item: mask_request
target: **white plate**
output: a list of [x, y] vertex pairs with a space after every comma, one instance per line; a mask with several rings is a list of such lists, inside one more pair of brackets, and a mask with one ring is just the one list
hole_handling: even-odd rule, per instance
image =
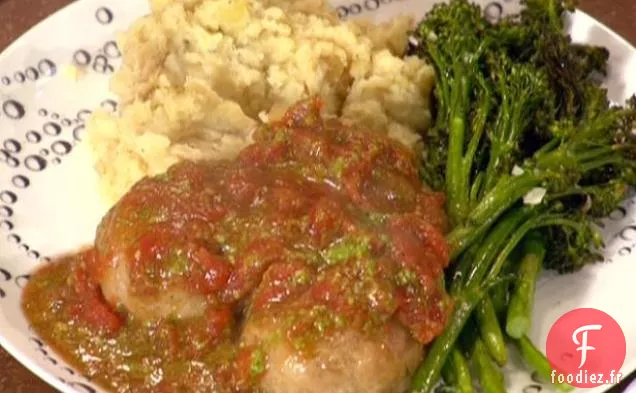
[[[98, 106], [113, 107], [114, 103], [107, 90], [108, 79], [119, 64], [120, 54], [114, 41], [115, 33], [124, 29], [135, 19], [148, 11], [145, 0], [81, 0], [55, 14], [31, 30], [9, 47], [0, 58], [0, 344], [32, 371], [62, 392], [96, 392], [100, 390], [63, 363], [30, 331], [20, 308], [20, 291], [32, 269], [47, 258], [91, 242], [96, 225], [104, 210], [98, 199], [95, 176], [86, 157], [75, 147], [81, 138], [87, 111]], [[632, 197], [606, 221], [607, 263], [589, 267], [574, 275], [566, 276], [545, 275], [540, 282], [532, 338], [543, 350], [549, 327], [565, 312], [578, 307], [594, 307], [609, 313], [620, 323], [627, 338], [627, 357], [622, 371], [625, 376], [636, 368], [636, 316], [629, 307], [634, 294], [633, 278], [636, 274], [636, 202]], [[611, 50], [610, 71], [607, 83], [612, 100], [621, 101], [636, 90], [636, 50], [610, 30], [585, 14], [578, 12], [571, 17], [570, 29], [575, 41], [604, 45]], [[370, 17], [382, 21], [400, 13], [414, 13], [421, 18], [434, 0], [334, 0], [342, 17]], [[547, 389], [533, 381], [527, 373], [513, 367], [505, 373], [509, 392], [529, 393]], [[496, 18], [503, 13], [517, 11], [518, 3], [509, 0], [501, 2], [482, 2], [489, 17]], [[62, 77], [64, 67], [74, 61], [87, 65], [88, 75], [77, 83]], [[606, 386], [590, 391], [605, 391]]]

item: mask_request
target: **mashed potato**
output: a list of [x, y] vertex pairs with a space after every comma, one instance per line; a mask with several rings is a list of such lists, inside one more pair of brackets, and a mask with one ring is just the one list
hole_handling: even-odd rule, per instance
[[387, 133], [413, 148], [420, 142], [419, 132], [430, 124], [429, 99], [433, 81], [433, 69], [417, 58], [402, 58], [408, 31], [413, 25], [410, 19], [398, 18], [389, 25], [377, 26], [367, 23], [341, 23], [322, 1], [314, 0], [151, 0], [152, 13], [136, 22], [119, 40], [125, 58], [121, 68], [112, 79], [111, 88], [120, 100], [119, 114], [95, 112], [89, 121], [87, 142], [100, 177], [101, 191], [109, 203], [114, 202], [142, 177], [163, 172], [171, 165], [183, 159], [215, 159], [230, 158], [249, 143], [252, 130], [259, 124], [280, 115], [286, 107], [309, 96], [318, 95], [324, 100], [325, 114]]

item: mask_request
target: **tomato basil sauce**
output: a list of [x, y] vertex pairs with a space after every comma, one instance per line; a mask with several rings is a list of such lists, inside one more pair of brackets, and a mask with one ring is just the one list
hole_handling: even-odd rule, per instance
[[279, 121], [256, 130], [253, 143], [231, 161], [174, 164], [165, 174], [141, 180], [110, 210], [98, 227], [94, 247], [63, 257], [35, 272], [24, 292], [23, 307], [34, 329], [62, 356], [89, 377], [108, 388], [124, 392], [193, 392], [258, 391], [258, 380], [266, 373], [264, 343], [246, 344], [241, 337], [241, 328], [247, 318], [285, 321], [271, 338], [289, 340], [300, 355], [311, 356], [312, 346], [338, 329], [355, 329], [372, 334], [394, 320], [402, 324], [420, 344], [427, 344], [443, 329], [451, 305], [441, 283], [442, 272], [449, 260], [443, 196], [427, 189], [418, 178], [417, 161], [409, 150], [385, 136], [320, 118], [320, 102], [313, 100], [297, 104]]

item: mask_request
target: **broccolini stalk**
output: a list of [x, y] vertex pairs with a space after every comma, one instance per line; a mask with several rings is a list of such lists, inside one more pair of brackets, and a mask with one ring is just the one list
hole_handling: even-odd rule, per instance
[[[588, 250], [594, 248], [599, 249], [604, 246], [602, 237], [592, 222], [586, 221], [585, 217], [568, 216], [558, 213], [546, 213], [537, 215], [524, 222], [510, 238], [505, 246], [500, 252], [492, 264], [487, 276], [485, 280], [492, 280], [498, 277], [508, 257], [513, 250], [517, 246], [527, 233], [534, 229], [555, 227], [568, 233], [567, 243], [571, 241], [574, 246], [573, 250], [569, 250], [571, 256], [587, 256]], [[563, 248], [570, 245], [566, 243], [559, 246]]]
[[510, 212], [496, 224], [476, 249], [471, 258], [462, 258], [459, 269], [465, 273], [456, 277], [451, 284], [451, 293], [460, 293], [462, 289], [480, 283], [487, 274], [492, 262], [506, 243], [510, 234], [514, 232], [522, 222], [528, 219], [533, 213], [532, 208], [527, 207], [523, 207]]
[[[525, 363], [538, 374], [541, 380], [546, 383], [550, 383], [551, 379], [552, 368], [546, 357], [534, 346], [528, 337], [524, 335], [519, 339], [514, 341]], [[562, 383], [555, 383], [554, 385], [560, 392], [568, 392], [574, 389], [572, 386]]]
[[518, 266], [518, 262], [522, 256], [519, 248], [516, 248], [508, 257], [508, 261], [505, 263], [501, 273], [502, 277], [512, 277], [512, 282], [505, 282], [498, 286], [493, 288], [490, 296], [498, 319], [502, 325], [505, 323], [505, 318], [510, 299], [512, 285], [515, 279], [516, 270]]
[[516, 285], [511, 297], [507, 315], [506, 327], [506, 331], [509, 336], [513, 338], [519, 339], [528, 333], [531, 325], [531, 318], [534, 301], [536, 281], [541, 268], [546, 251], [543, 238], [538, 232], [531, 232], [525, 238], [522, 245], [523, 255], [524, 255], [519, 267]]
[[493, 289], [493, 293], [491, 295], [491, 300], [496, 314], [498, 318], [504, 313], [508, 306], [509, 302], [509, 288], [506, 284]]
[[492, 72], [498, 86], [496, 91], [500, 93], [500, 97], [497, 116], [489, 136], [490, 145], [488, 166], [485, 170], [485, 177], [482, 187], [482, 193], [489, 191], [502, 176], [509, 175], [519, 154], [521, 140], [521, 136], [532, 123], [535, 113], [540, 110], [541, 105], [548, 105], [554, 100], [548, 87], [548, 77], [528, 64], [512, 64], [506, 56], [501, 56], [491, 62]]
[[463, 212], [467, 209], [468, 199], [468, 192], [462, 179], [462, 154], [467, 125], [466, 121], [470, 96], [473, 86], [469, 76], [475, 73], [465, 69], [473, 65], [475, 56], [465, 56], [469, 58], [465, 65], [461, 62], [453, 67], [458, 75], [454, 78], [454, 85], [452, 89], [451, 100], [451, 110], [449, 114], [449, 154], [446, 169], [446, 184], [448, 203], [448, 214], [454, 224], [460, 221], [465, 213]]
[[454, 312], [446, 328], [428, 351], [424, 361], [415, 372], [411, 386], [411, 392], [422, 393], [426, 393], [431, 392], [433, 388], [437, 383], [439, 379], [441, 371], [451, 352], [459, 335], [466, 324], [474, 309], [488, 292], [491, 288], [504, 282], [506, 280], [498, 279], [494, 281], [485, 283], [482, 287], [469, 288], [456, 297], [455, 308]]
[[494, 306], [489, 296], [486, 296], [476, 308], [475, 312], [481, 339], [492, 358], [496, 361], [499, 366], [503, 366], [507, 363], [508, 357], [508, 353], [502, 330], [501, 330]]
[[[456, 227], [448, 236], [454, 256], [459, 254], [482, 234], [508, 210], [534, 188], [544, 185], [548, 192], [560, 195], [589, 192], [591, 196], [606, 194], [601, 203], [609, 202], [617, 205], [626, 194], [627, 187], [617, 188], [616, 184], [625, 186], [626, 182], [615, 179], [604, 184], [581, 188], [579, 181], [598, 169], [610, 166], [618, 167], [626, 173], [636, 170], [636, 161], [628, 155], [622, 155], [621, 151], [629, 151], [636, 149], [636, 145], [613, 145], [607, 139], [607, 127], [617, 128], [621, 117], [635, 110], [630, 108], [622, 111], [611, 110], [603, 115], [604, 122], [598, 119], [593, 122], [578, 126], [561, 124], [556, 126], [563, 137], [559, 144], [549, 151], [543, 151], [535, 158], [526, 160], [522, 174], [516, 176], [503, 174], [492, 188], [468, 214], [468, 224]], [[615, 198], [607, 198], [607, 193]]]
[[[486, 86], [479, 71], [481, 56], [489, 44], [488, 40], [479, 40], [477, 36], [466, 35], [461, 39], [448, 43], [443, 37], [437, 37], [434, 31], [423, 32], [428, 39], [427, 53], [436, 69], [436, 85], [435, 94], [438, 104], [437, 120], [435, 124], [433, 133], [440, 133], [448, 130], [449, 136], [443, 139], [448, 142], [445, 163], [445, 186], [447, 190], [448, 214], [452, 222], [456, 224], [462, 221], [468, 208], [469, 196], [469, 175], [464, 168], [465, 162], [473, 163], [472, 157], [467, 161], [463, 159], [466, 142], [472, 133], [468, 132], [472, 125], [470, 121], [471, 106], [475, 89]], [[455, 17], [471, 22], [480, 21], [480, 17], [476, 19], [473, 5], [456, 9]], [[476, 150], [480, 138], [470, 141]], [[483, 129], [477, 131], [477, 135], [483, 132], [485, 117], [479, 126]], [[428, 178], [435, 183], [434, 174]], [[433, 157], [437, 155], [436, 151], [431, 153]], [[452, 49], [446, 45], [454, 45]], [[461, 53], [460, 57], [455, 55]]]
[[475, 365], [476, 371], [482, 390], [486, 393], [506, 393], [503, 374], [501, 370], [491, 358], [485, 345], [480, 339], [477, 339], [475, 345], [472, 357], [473, 362]]
[[450, 324], [444, 332], [433, 342], [428, 355], [418, 370], [412, 386], [412, 392], [429, 392], [439, 377], [440, 371], [462, 328], [479, 301], [468, 303], [468, 299], [475, 299], [469, 295], [477, 292], [485, 287], [489, 288], [493, 285], [486, 285], [502, 279], [500, 275], [502, 268], [512, 252], [529, 232], [536, 229], [555, 226], [571, 229], [572, 242], [593, 240], [597, 247], [601, 246], [602, 239], [591, 223], [586, 221], [582, 218], [578, 221], [559, 212], [554, 212], [540, 206], [515, 208], [498, 222], [491, 232], [485, 239], [475, 253], [472, 269], [465, 281], [459, 281], [454, 290], [451, 286], [451, 293], [456, 293], [469, 307], [460, 307], [456, 309], [450, 319]]
[[474, 391], [472, 378], [469, 365], [467, 360], [457, 348], [454, 348], [451, 352], [446, 362], [442, 371], [445, 381], [448, 385], [453, 386], [458, 393], [473, 393]]
[[[446, 362], [441, 371], [441, 375], [445, 385], [450, 387], [453, 389], [457, 389], [458, 377], [455, 370], [451, 366], [450, 361], [451, 363], [452, 351], [449, 358]], [[452, 350], [456, 352], [456, 349]]]

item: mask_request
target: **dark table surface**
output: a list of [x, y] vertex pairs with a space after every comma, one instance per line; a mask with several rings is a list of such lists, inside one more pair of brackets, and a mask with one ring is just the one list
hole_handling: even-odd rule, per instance
[[[0, 0], [0, 52], [30, 27], [37, 23], [59, 8], [72, 2], [68, 0]], [[636, 44], [636, 0], [580, 0], [579, 7], [610, 27], [634, 44]], [[7, 354], [4, 350], [0, 348], [0, 393], [55, 393], [56, 391], [40, 380]]]

